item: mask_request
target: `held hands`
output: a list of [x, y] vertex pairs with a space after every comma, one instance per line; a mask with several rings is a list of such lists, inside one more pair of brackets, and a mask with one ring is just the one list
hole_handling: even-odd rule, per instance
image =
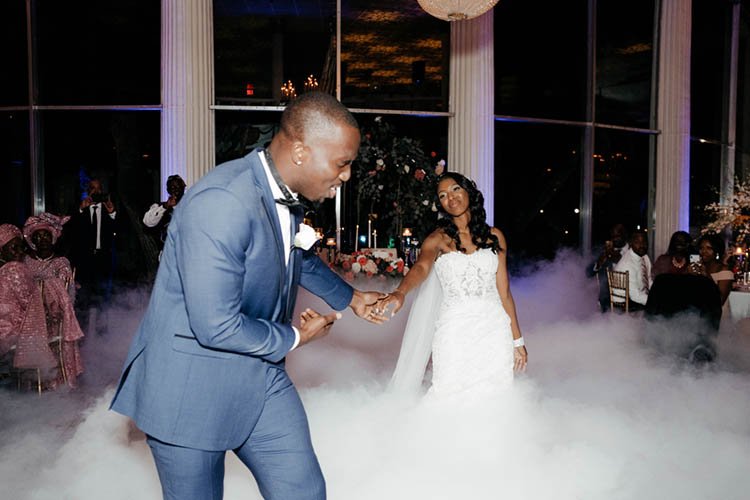
[[300, 315], [300, 326], [299, 330], [300, 338], [299, 346], [326, 336], [329, 332], [331, 327], [337, 319], [341, 319], [341, 313], [334, 313], [324, 316], [307, 307]]
[[388, 295], [376, 292], [363, 292], [355, 289], [350, 306], [355, 314], [359, 317], [375, 324], [381, 324], [389, 319], [384, 314], [384, 310], [380, 305], [382, 301]]
[[177, 198], [174, 196], [170, 196], [166, 203], [165, 204], [166, 208], [172, 208], [176, 206], [177, 202]]
[[379, 303], [378, 308], [381, 314], [385, 315], [392, 304], [394, 306], [393, 310], [390, 315], [391, 317], [395, 315], [401, 308], [405, 300], [405, 294], [400, 290], [397, 289], [392, 292], [384, 297]]
[[528, 354], [525, 346], [514, 347], [514, 372], [525, 372], [526, 370], [528, 359]]

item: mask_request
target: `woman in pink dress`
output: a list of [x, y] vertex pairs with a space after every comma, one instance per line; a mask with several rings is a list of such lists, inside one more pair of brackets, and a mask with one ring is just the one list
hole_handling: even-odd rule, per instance
[[[0, 228], [0, 256], [2, 263], [0, 270], [0, 356], [12, 351], [14, 368], [23, 374], [25, 370], [39, 370], [39, 376], [45, 381], [56, 377], [58, 363], [48, 344], [44, 306], [40, 290], [27, 266], [22, 263], [23, 255], [22, 235], [18, 228], [9, 224], [3, 224]], [[37, 380], [36, 373], [33, 378]]]
[[55, 255], [53, 246], [62, 233], [62, 227], [71, 217], [60, 217], [47, 213], [43, 213], [38, 216], [29, 217], [24, 225], [23, 233], [30, 250], [24, 261], [30, 271], [35, 282], [44, 282], [44, 302], [46, 309], [46, 325], [49, 339], [62, 336], [62, 368], [69, 387], [76, 387], [76, 378], [83, 370], [78, 341], [84, 336], [75, 315], [73, 301], [75, 286], [72, 270], [68, 259]]

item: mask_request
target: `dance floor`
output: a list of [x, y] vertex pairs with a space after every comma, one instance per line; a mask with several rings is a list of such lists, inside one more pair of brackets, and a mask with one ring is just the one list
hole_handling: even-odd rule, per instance
[[[290, 354], [287, 366], [307, 408], [313, 440], [326, 478], [330, 499], [654, 499], [745, 499], [750, 485], [750, 334], [729, 326], [719, 335], [719, 359], [708, 367], [694, 367], [678, 356], [654, 349], [641, 320], [620, 315], [602, 315], [596, 311], [597, 285], [584, 277], [584, 263], [573, 255], [563, 255], [554, 263], [531, 269], [513, 281], [513, 291], [529, 353], [529, 373], [518, 377], [513, 391], [488, 401], [455, 404], [427, 403], [384, 391], [396, 359], [406, 310], [384, 327], [365, 324], [347, 312], [328, 337]], [[119, 293], [107, 315], [111, 327], [106, 335], [86, 338], [83, 350], [86, 372], [79, 390], [45, 393], [41, 397], [0, 387], [0, 478], [5, 499], [160, 499], [159, 483], [144, 437], [126, 418], [108, 410], [116, 378], [147, 299], [147, 290]], [[226, 464], [225, 499], [260, 499], [250, 473], [231, 453]], [[302, 291], [297, 308], [310, 306], [326, 310], [319, 300]], [[664, 334], [679, 339], [678, 327]]]

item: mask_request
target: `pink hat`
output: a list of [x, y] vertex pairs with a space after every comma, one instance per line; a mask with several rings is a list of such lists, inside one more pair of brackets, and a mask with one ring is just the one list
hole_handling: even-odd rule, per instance
[[10, 224], [2, 224], [0, 227], [0, 247], [4, 246], [13, 239], [17, 237], [22, 237], [21, 231], [14, 225]]
[[35, 232], [45, 229], [49, 231], [52, 237], [52, 243], [55, 243], [62, 233], [63, 225], [70, 220], [70, 216], [60, 217], [50, 213], [45, 212], [37, 216], [32, 216], [28, 218], [23, 228], [23, 234], [29, 246], [34, 250], [37, 249], [32, 241], [32, 237]]

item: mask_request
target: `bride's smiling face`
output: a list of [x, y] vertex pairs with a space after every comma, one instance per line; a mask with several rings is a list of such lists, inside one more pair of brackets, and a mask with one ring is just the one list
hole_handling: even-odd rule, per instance
[[469, 199], [468, 192], [458, 184], [452, 177], [447, 177], [438, 184], [438, 198], [445, 212], [454, 217], [461, 215], [469, 208]]

